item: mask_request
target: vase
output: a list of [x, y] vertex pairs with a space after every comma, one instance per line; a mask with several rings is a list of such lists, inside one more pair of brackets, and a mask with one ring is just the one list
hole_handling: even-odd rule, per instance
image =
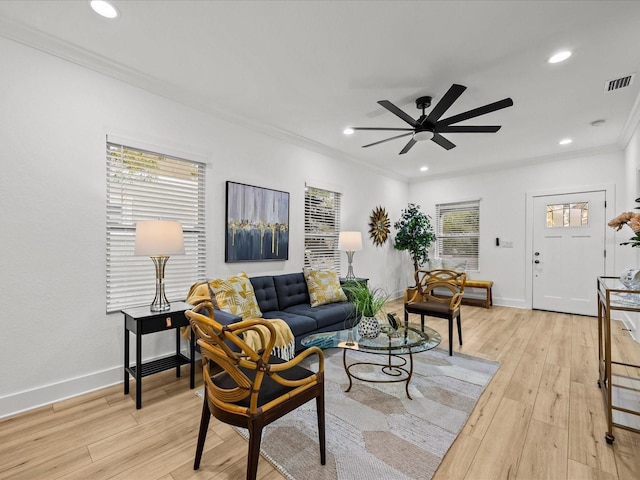
[[376, 338], [380, 333], [380, 327], [377, 317], [362, 317], [358, 325], [358, 334], [363, 337], [368, 338]]
[[622, 273], [620, 277], [621, 282], [627, 289], [632, 290], [640, 290], [640, 269], [633, 268], [629, 268]]
[[[640, 269], [634, 268], [629, 268], [622, 273], [620, 277], [620, 281], [624, 286], [627, 290], [634, 291], [640, 291]], [[631, 292], [623, 295], [627, 301], [640, 304], [640, 293], [631, 293]]]

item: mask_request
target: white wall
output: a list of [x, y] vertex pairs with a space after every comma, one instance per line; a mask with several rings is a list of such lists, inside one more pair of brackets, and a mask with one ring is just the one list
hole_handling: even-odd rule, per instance
[[[406, 253], [394, 252], [391, 241], [377, 249], [367, 238], [369, 213], [377, 206], [384, 206], [393, 224], [409, 200], [419, 203], [433, 216], [435, 203], [482, 197], [481, 271], [471, 276], [495, 280], [495, 303], [529, 308], [526, 275], [525, 201], [527, 192], [607, 183], [616, 185], [616, 204], [631, 209], [633, 198], [640, 195], [636, 185], [640, 163], [640, 135], [636, 132], [625, 154], [611, 153], [446, 179], [428, 180], [410, 184], [369, 171], [365, 166], [338, 159], [235, 126], [214, 117], [0, 37], [0, 93], [0, 159], [4, 168], [0, 180], [0, 272], [2, 334], [0, 342], [0, 417], [122, 381], [123, 323], [121, 314], [105, 315], [105, 211], [106, 193], [105, 136], [112, 134], [207, 164], [208, 277], [223, 276], [243, 270], [252, 275], [300, 271], [303, 260], [303, 213], [305, 180], [335, 186], [343, 192], [343, 229], [363, 231], [365, 249], [354, 256], [354, 272], [398, 296], [412, 279], [411, 262]], [[291, 192], [289, 261], [239, 264], [224, 264], [224, 211], [226, 179]], [[170, 351], [174, 344], [169, 335], [146, 336], [142, 346], [147, 359]], [[637, 252], [616, 248], [614, 273], [628, 267]], [[492, 243], [496, 236], [514, 241], [514, 249], [496, 249]], [[625, 171], [635, 174], [634, 194], [625, 194]], [[622, 208], [610, 207], [611, 217]], [[618, 233], [616, 243], [625, 239]]]
[[[624, 204], [621, 207], [619, 213], [623, 211], [639, 211], [635, 208], [640, 206], [634, 199], [640, 197], [640, 126], [637, 126], [630, 140], [625, 149], [626, 191]], [[640, 268], [640, 248], [634, 248], [627, 246], [619, 248], [624, 249], [623, 254], [625, 262], [622, 266], [620, 271], [630, 267]], [[640, 314], [631, 313], [624, 316], [624, 320], [632, 335], [640, 343]], [[624, 227], [620, 232], [619, 238], [623, 241], [632, 236], [632, 232], [628, 227]]]
[[[435, 217], [435, 204], [481, 198], [480, 271], [469, 273], [470, 278], [494, 280], [493, 296], [495, 304], [523, 308], [531, 308], [531, 293], [527, 278], [531, 255], [527, 250], [530, 240], [527, 236], [527, 195], [533, 193], [570, 191], [587, 186], [614, 185], [616, 203], [607, 207], [607, 216], [613, 218], [617, 210], [615, 205], [623, 203], [623, 189], [625, 183], [624, 157], [623, 152], [614, 152], [554, 161], [540, 162], [519, 167], [506, 168], [452, 178], [428, 180], [412, 183], [409, 189], [410, 200], [421, 205], [424, 211]], [[614, 248], [614, 259], [609, 258], [608, 275], [620, 270], [616, 260], [618, 253]], [[513, 248], [499, 248], [495, 246], [495, 237], [513, 242]], [[613, 231], [607, 240], [609, 244], [613, 244]]]
[[[0, 37], [0, 62], [3, 72], [0, 78], [0, 156], [4, 172], [0, 177], [1, 255], [2, 331], [0, 354], [0, 417], [122, 381], [123, 347], [123, 315], [105, 313], [105, 219], [106, 185], [105, 137], [109, 133], [158, 147], [161, 151], [207, 162], [208, 277], [223, 276], [243, 270], [252, 275], [301, 271], [303, 261], [304, 184], [309, 180], [335, 185], [343, 191], [343, 228], [362, 230], [365, 240], [369, 213], [379, 204], [386, 208], [394, 222], [408, 199], [407, 183], [368, 171], [363, 165], [336, 159], [228, 123], [89, 70]], [[238, 264], [224, 264], [224, 212], [226, 179], [290, 192], [290, 261]], [[378, 249], [366, 240], [364, 250], [353, 257], [356, 275], [369, 277], [373, 283], [397, 294], [411, 276], [410, 265], [389, 243]], [[174, 344], [172, 335], [157, 334], [144, 337], [143, 352], [147, 358], [169, 352]]]

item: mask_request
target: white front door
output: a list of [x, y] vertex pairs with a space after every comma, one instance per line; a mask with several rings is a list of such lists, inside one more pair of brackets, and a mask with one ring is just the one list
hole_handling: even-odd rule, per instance
[[538, 196], [533, 197], [533, 283], [533, 308], [537, 309], [593, 316], [597, 315], [596, 294], [596, 279], [605, 273], [605, 190], [578, 193]]

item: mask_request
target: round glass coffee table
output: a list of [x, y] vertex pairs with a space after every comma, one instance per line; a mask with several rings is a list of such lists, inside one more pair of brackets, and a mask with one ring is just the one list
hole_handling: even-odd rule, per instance
[[[306, 347], [315, 346], [323, 349], [328, 348], [343, 348], [343, 363], [349, 382], [346, 392], [352, 388], [352, 377], [365, 382], [388, 383], [405, 382], [405, 388], [407, 396], [410, 400], [409, 385], [413, 371], [413, 353], [423, 352], [434, 348], [440, 344], [441, 338], [439, 333], [428, 327], [420, 328], [400, 326], [395, 330], [388, 326], [382, 324], [380, 334], [374, 338], [361, 337], [357, 332], [357, 326], [351, 329], [313, 334], [304, 338], [301, 343]], [[386, 362], [370, 362], [358, 361], [351, 363], [347, 363], [347, 353], [350, 350], [358, 351], [376, 355], [386, 355]], [[366, 378], [355, 371], [359, 365], [365, 365], [379, 367], [381, 372], [389, 378], [376, 379]]]

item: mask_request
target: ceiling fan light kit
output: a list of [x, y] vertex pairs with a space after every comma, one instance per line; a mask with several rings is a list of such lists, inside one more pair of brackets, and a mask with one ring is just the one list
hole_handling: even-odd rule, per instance
[[431, 131], [427, 130], [423, 130], [421, 131], [416, 131], [413, 135], [413, 139], [417, 141], [422, 141], [429, 140], [433, 139], [434, 133]]
[[379, 104], [411, 126], [413, 128], [379, 127], [351, 127], [350, 130], [400, 131], [404, 133], [362, 146], [365, 148], [403, 137], [413, 136], [399, 154], [406, 154], [418, 141], [431, 140], [447, 150], [453, 149], [457, 146], [440, 134], [445, 133], [496, 133], [502, 126], [487, 126], [453, 125], [470, 119], [512, 106], [513, 100], [508, 98], [440, 120], [443, 115], [467, 88], [463, 85], [453, 84], [428, 115], [424, 111], [431, 106], [432, 96], [423, 96], [416, 99], [416, 107], [422, 110], [421, 116], [416, 120], [388, 100], [379, 100]]

